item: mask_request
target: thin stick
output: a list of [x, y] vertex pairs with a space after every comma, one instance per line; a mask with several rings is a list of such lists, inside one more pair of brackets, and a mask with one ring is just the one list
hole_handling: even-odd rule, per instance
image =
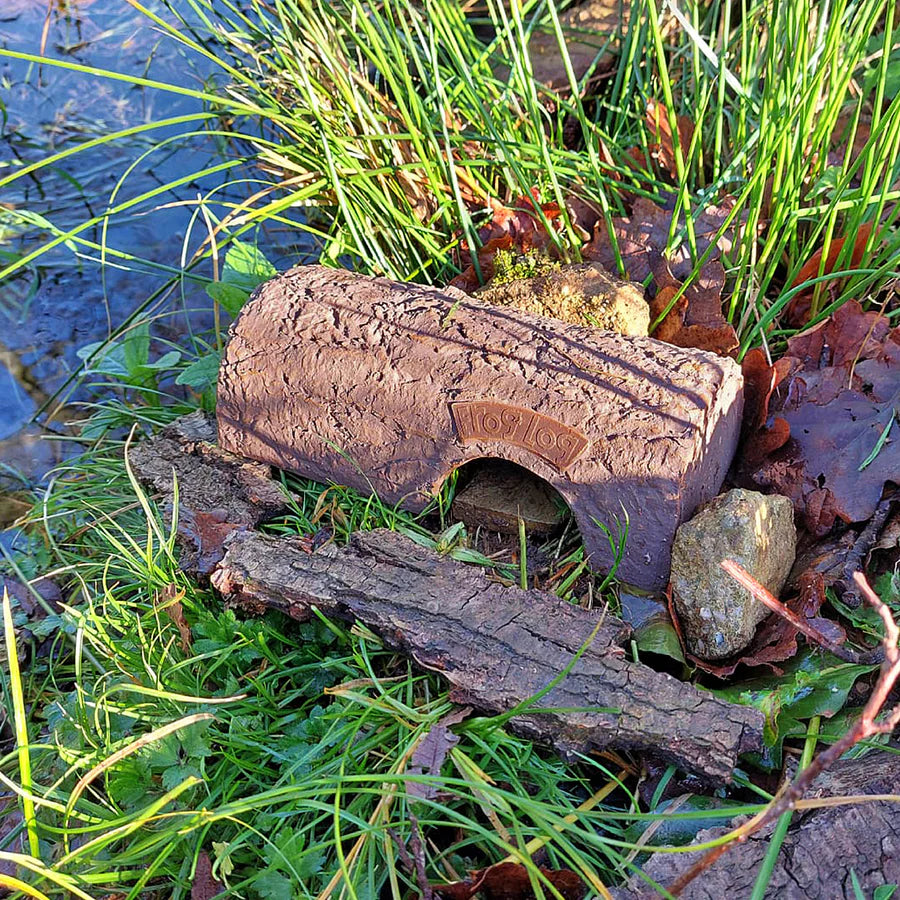
[[833, 641], [774, 597], [769, 591], [738, 564], [731, 560], [725, 560], [719, 565], [730, 575], [751, 593], [754, 598], [785, 619], [795, 628], [816, 644], [842, 660], [853, 664], [864, 665], [882, 661], [882, 652], [879, 648], [874, 654], [860, 654]]

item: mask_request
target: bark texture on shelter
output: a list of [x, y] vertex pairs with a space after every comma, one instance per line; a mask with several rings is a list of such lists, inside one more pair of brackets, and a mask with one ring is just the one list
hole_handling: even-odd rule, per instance
[[674, 530], [699, 504], [717, 493], [731, 460], [739, 433], [742, 403], [741, 371], [731, 360], [646, 339], [629, 338], [488, 305], [431, 288], [314, 266], [293, 269], [259, 288], [233, 326], [220, 374], [217, 412], [221, 445], [228, 450], [323, 482], [345, 484], [419, 511], [455, 468], [480, 457], [501, 459], [521, 465], [550, 483], [571, 507], [595, 569], [608, 567], [614, 558], [608, 541], [595, 522], [612, 527], [629, 519], [629, 538], [618, 576], [640, 587], [659, 590], [667, 583]]
[[421, 667], [438, 672], [450, 683], [452, 699], [487, 713], [502, 713], [535, 696], [565, 670], [581, 647], [590, 644], [565, 678], [533, 705], [540, 712], [514, 716], [509, 727], [533, 740], [552, 745], [565, 756], [610, 747], [634, 750], [656, 756], [717, 783], [730, 780], [739, 753], [761, 747], [762, 715], [754, 709], [729, 704], [676, 679], [627, 660], [622, 648], [630, 628], [612, 617], [570, 605], [543, 591], [526, 591], [488, 581], [480, 570], [441, 556], [391, 531], [355, 533], [345, 549], [330, 545], [310, 554], [295, 540], [239, 531], [229, 537], [225, 556], [211, 582], [237, 606], [255, 612], [274, 607], [298, 618], [308, 617], [311, 605], [327, 616], [364, 623], [390, 645], [410, 655]]

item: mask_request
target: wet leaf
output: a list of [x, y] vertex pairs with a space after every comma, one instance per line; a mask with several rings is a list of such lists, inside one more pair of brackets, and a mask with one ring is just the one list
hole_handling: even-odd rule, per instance
[[885, 482], [897, 480], [900, 469], [900, 429], [894, 419], [900, 414], [900, 327], [891, 331], [885, 317], [863, 312], [858, 303], [848, 301], [827, 322], [790, 340], [785, 358], [792, 367], [769, 401], [769, 413], [782, 418], [789, 428], [789, 439], [769, 456], [751, 473], [754, 482], [791, 498], [808, 531], [819, 537], [827, 533], [838, 518], [848, 523], [866, 521], [873, 513], [881, 498]]
[[763, 712], [766, 718], [764, 736], [772, 764], [779, 763], [781, 746], [786, 734], [806, 731], [799, 721], [818, 715], [828, 718], [834, 715], [845, 705], [849, 693], [857, 679], [878, 667], [841, 663], [831, 656], [808, 648], [790, 661], [781, 675], [773, 675], [714, 690], [715, 695], [730, 702], [752, 706]]
[[638, 650], [642, 653], [651, 653], [669, 657], [683, 664], [686, 662], [677, 633], [667, 614], [655, 616], [636, 630], [634, 637]]
[[[471, 872], [468, 880], [446, 885], [431, 885], [435, 896], [455, 900], [469, 900], [477, 894], [485, 900], [531, 900], [536, 896], [528, 870], [521, 863], [503, 862], [488, 868]], [[565, 900], [580, 900], [586, 895], [586, 886], [580, 877], [569, 869], [556, 870], [540, 867], [539, 870], [546, 880], [538, 880], [544, 888], [544, 895], [548, 894], [546, 886], [548, 881]]]

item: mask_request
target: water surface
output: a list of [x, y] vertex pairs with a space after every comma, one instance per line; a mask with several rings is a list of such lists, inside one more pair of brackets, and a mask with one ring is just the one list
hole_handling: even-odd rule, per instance
[[[70, 443], [44, 438], [72, 435], [68, 424], [84, 412], [80, 404], [93, 398], [82, 388], [66, 388], [81, 364], [76, 351], [87, 344], [104, 339], [170, 277], [145, 265], [109, 259], [101, 267], [99, 250], [57, 248], [42, 257], [22, 275], [0, 283], [0, 479], [8, 466], [34, 481], [74, 449]], [[0, 96], [6, 121], [0, 121], [0, 178], [25, 165], [112, 131], [200, 110], [198, 100], [67, 70], [0, 57]], [[179, 46], [123, 0], [0, 0], [0, 47], [160, 81], [200, 89], [216, 73], [214, 64]], [[222, 162], [236, 150], [203, 136], [167, 144], [175, 129], [154, 131], [78, 154], [0, 190], [0, 205], [39, 214], [64, 231], [105, 211], [115, 190], [117, 203], [138, 196], [182, 176]], [[195, 227], [186, 238], [195, 200], [223, 183], [258, 177], [249, 166], [241, 170], [197, 179], [167, 192], [112, 222], [105, 237], [109, 246], [166, 266], [178, 267], [186, 245], [189, 256], [204, 237], [204, 227]], [[201, 289], [175, 290], [156, 311], [155, 335], [177, 342], [192, 319], [195, 328], [208, 314], [209, 303]], [[0, 254], [25, 254], [48, 239], [48, 234], [23, 236], [0, 217]], [[238, 200], [254, 188], [248, 184], [232, 184], [226, 195]], [[154, 151], [120, 184], [124, 171], [147, 150]], [[263, 234], [262, 242], [296, 242], [296, 236]], [[98, 226], [82, 236], [99, 245], [104, 238]], [[20, 484], [6, 472], [6, 487]], [[158, 3], [149, 7], [164, 15]]]

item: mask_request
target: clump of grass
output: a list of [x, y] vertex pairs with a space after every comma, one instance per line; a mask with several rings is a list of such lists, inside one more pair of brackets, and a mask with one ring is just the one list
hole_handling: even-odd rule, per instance
[[[624, 826], [604, 804], [586, 802], [601, 789], [610, 794], [624, 776], [597, 759], [571, 767], [506, 732], [500, 720], [472, 717], [463, 724], [442, 776], [406, 776], [411, 755], [433, 725], [452, 708], [436, 678], [420, 675], [367, 631], [323, 622], [298, 625], [277, 614], [242, 622], [178, 570], [172, 530], [168, 531], [134, 481], [130, 499], [118, 512], [91, 503], [85, 493], [76, 504], [85, 530], [57, 548], [63, 567], [54, 574], [78, 585], [59, 621], [61, 630], [77, 633], [76, 653], [68, 653], [61, 633], [45, 664], [32, 660], [32, 676], [44, 669], [44, 689], [33, 698], [29, 790], [37, 808], [27, 827], [34, 841], [27, 861], [35, 886], [47, 896], [63, 896], [74, 884], [88, 898], [111, 890], [187, 897], [199, 852], [210, 854], [216, 874], [232, 892], [248, 897], [314, 896], [331, 885], [361, 896], [414, 889], [413, 874], [401, 869], [392, 833], [409, 840], [413, 812], [427, 838], [424, 852], [429, 877], [438, 882], [509, 856], [537, 872], [532, 857], [538, 845], [554, 865], [571, 867], [599, 885], [615, 877]], [[424, 800], [409, 793], [411, 782], [440, 785], [440, 796]], [[182, 615], [191, 627], [192, 642], [186, 645], [177, 624]], [[104, 476], [104, 464], [84, 463], [84, 471], [94, 464], [93, 485]], [[0, 761], [0, 770], [15, 766], [15, 754]]]

